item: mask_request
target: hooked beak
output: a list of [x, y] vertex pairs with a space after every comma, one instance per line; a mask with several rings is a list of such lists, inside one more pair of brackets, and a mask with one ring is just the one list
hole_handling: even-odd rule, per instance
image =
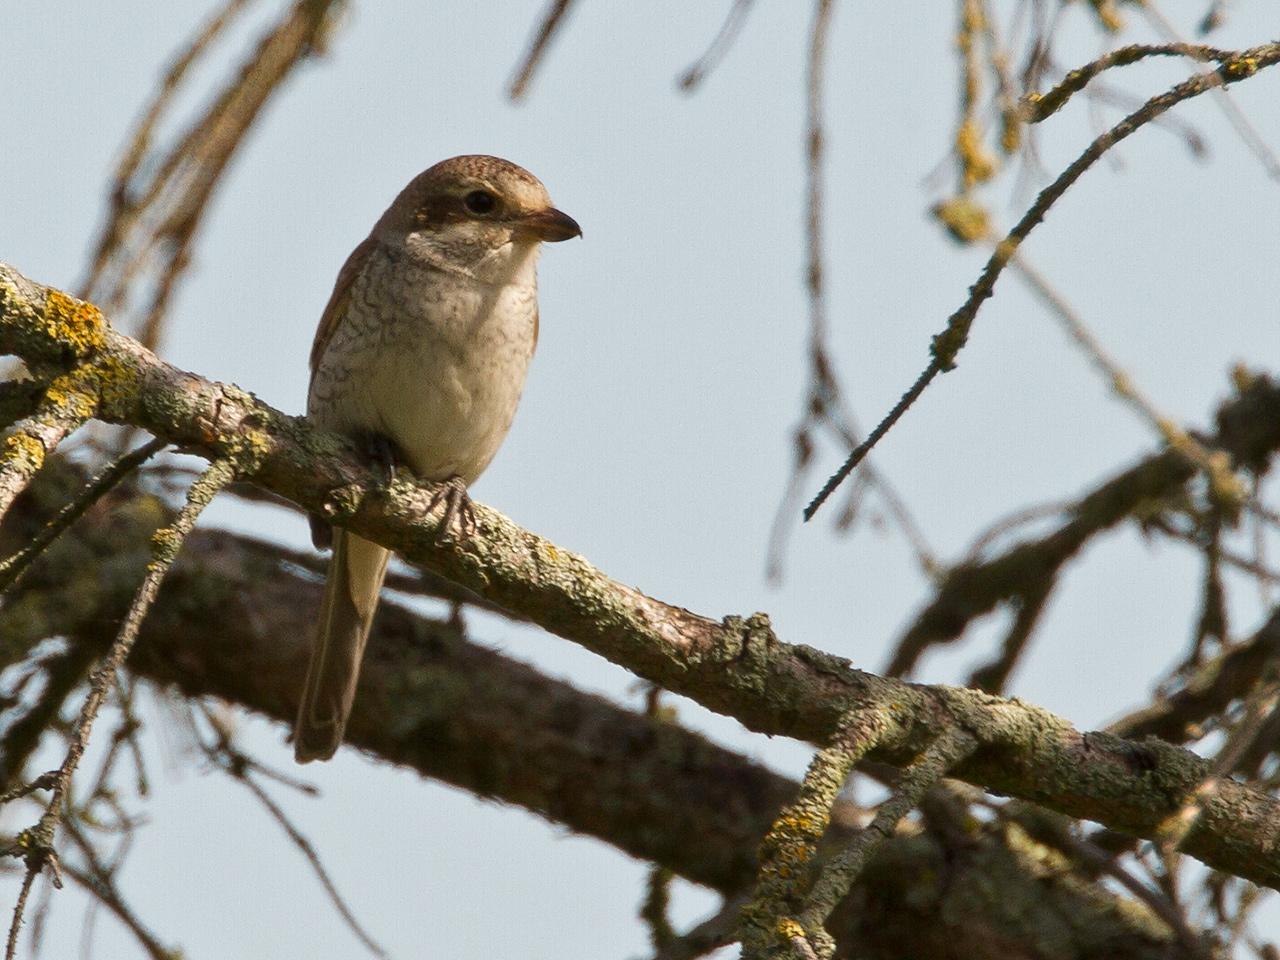
[[520, 217], [516, 223], [515, 230], [517, 234], [548, 242], [558, 242], [583, 235], [578, 223], [571, 217], [555, 208], [550, 207]]

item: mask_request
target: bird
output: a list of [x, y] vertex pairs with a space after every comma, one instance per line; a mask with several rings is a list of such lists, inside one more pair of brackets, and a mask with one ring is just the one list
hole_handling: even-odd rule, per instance
[[[441, 161], [410, 180], [342, 266], [319, 323], [311, 353], [307, 416], [316, 425], [348, 436], [383, 467], [405, 466], [420, 479], [446, 483], [433, 505], [445, 504], [440, 537], [469, 536], [475, 522], [467, 490], [493, 459], [512, 422], [538, 338], [537, 261], [541, 244], [582, 236], [578, 222], [553, 206], [544, 184], [522, 167], [492, 155], [464, 155]], [[354, 700], [360, 666], [390, 555], [387, 549], [312, 516], [312, 535], [317, 547], [332, 545], [325, 589], [294, 733], [295, 759], [300, 763], [331, 758], [340, 745]]]

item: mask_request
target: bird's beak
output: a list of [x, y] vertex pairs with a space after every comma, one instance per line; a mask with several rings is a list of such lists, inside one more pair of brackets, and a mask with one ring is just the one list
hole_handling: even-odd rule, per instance
[[578, 223], [572, 218], [558, 209], [549, 207], [520, 217], [515, 224], [516, 233], [548, 242], [558, 242], [583, 235]]

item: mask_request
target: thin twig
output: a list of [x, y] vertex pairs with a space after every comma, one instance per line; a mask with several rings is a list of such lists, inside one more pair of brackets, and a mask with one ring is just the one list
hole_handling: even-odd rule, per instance
[[736, 929], [741, 911], [747, 900], [745, 894], [726, 899], [722, 907], [716, 914], [701, 922], [684, 934], [676, 938], [654, 956], [653, 960], [694, 960], [736, 941]]
[[178, 92], [188, 70], [247, 4], [248, 0], [227, 0], [224, 6], [203, 24], [184, 49], [174, 59], [152, 100], [138, 122], [118, 165], [109, 190], [110, 211], [86, 278], [80, 285], [80, 297], [89, 298], [93, 285], [104, 269], [113, 250], [136, 220], [139, 212], [131, 196], [131, 182], [151, 146], [154, 130]]
[[1073, 95], [1083, 89], [1094, 78], [1108, 69], [1134, 64], [1153, 57], [1186, 56], [1198, 62], [1213, 62], [1224, 63], [1239, 57], [1238, 53], [1208, 46], [1176, 42], [1156, 45], [1146, 44], [1134, 44], [1116, 49], [1081, 67], [1069, 71], [1061, 81], [1046, 94], [1030, 93], [1023, 98], [1028, 121], [1037, 124], [1060, 110]]
[[1231, 469], [1229, 458], [1210, 451], [1170, 417], [1160, 412], [1136, 385], [1132, 377], [1109, 354], [1078, 313], [1035, 267], [1020, 254], [1012, 259], [1011, 266], [1034, 290], [1099, 372], [1103, 374], [1115, 395], [1133, 409], [1157, 431], [1168, 445], [1183, 454], [1203, 471], [1209, 479], [1215, 498], [1231, 503], [1240, 503], [1248, 496]]
[[[186, 503], [169, 526], [156, 532], [152, 539], [153, 557], [131, 603], [115, 641], [91, 678], [89, 691], [72, 732], [67, 753], [58, 771], [45, 812], [36, 825], [23, 831], [10, 854], [23, 858], [29, 880], [48, 866], [53, 871], [55, 886], [60, 885], [54, 842], [73, 775], [87, 746], [94, 722], [121, 666], [131, 650], [147, 613], [168, 570], [176, 558], [183, 541], [194, 525], [199, 515], [221, 488], [235, 477], [235, 469], [229, 461], [218, 460], [189, 489]], [[24, 891], [14, 911], [6, 960], [11, 960], [30, 882], [24, 882]]]
[[1015, 615], [995, 658], [972, 671], [966, 685], [992, 693], [1002, 693], [1015, 666], [1025, 651], [1031, 635], [1040, 620], [1049, 597], [1056, 583], [1056, 578], [1051, 578], [1040, 584], [1038, 589], [1030, 589], [1014, 599]]
[[[1226, 90], [1217, 90], [1210, 98], [1219, 108], [1246, 147], [1262, 165], [1266, 173], [1271, 179], [1280, 181], [1280, 158], [1264, 139], [1251, 121]], [[1153, 2], [1140, 4], [1139, 9], [1154, 27], [1175, 42], [1182, 43], [1177, 29]]]
[[181, 960], [181, 951], [165, 947], [137, 916], [124, 899], [115, 882], [114, 869], [102, 863], [89, 838], [84, 835], [73, 820], [67, 820], [64, 828], [67, 835], [80, 851], [85, 860], [86, 869], [82, 870], [71, 864], [63, 864], [63, 872], [87, 891], [93, 898], [94, 902], [102, 904], [130, 931], [152, 960]]
[[10, 720], [0, 742], [0, 756], [3, 760], [3, 766], [0, 770], [0, 783], [13, 783], [21, 776], [29, 758], [38, 746], [44, 733], [57, 719], [67, 698], [80, 684], [94, 658], [93, 647], [84, 643], [68, 643], [64, 649], [44, 659], [38, 668], [44, 678], [44, 685], [35, 701], [24, 713]]
[[551, 41], [561, 26], [574, 0], [551, 0], [524, 57], [512, 78], [508, 88], [508, 95], [511, 100], [517, 101], [523, 98], [540, 63]]
[[371, 953], [384, 959], [388, 954], [363, 927], [343, 898], [310, 841], [292, 822], [278, 804], [249, 773], [259, 765], [234, 746], [224, 725], [202, 706], [203, 715], [213, 730], [217, 741], [211, 745], [201, 744], [203, 750], [212, 762], [251, 792], [304, 856], [334, 906], [349, 928]]
[[677, 86], [682, 92], [691, 93], [719, 64], [733, 44], [746, 19], [754, 0], [733, 0], [731, 7], [716, 35], [702, 55], [681, 74], [677, 81]]
[[231, 160], [267, 102], [301, 61], [322, 50], [333, 21], [331, 10], [338, 0], [295, 0], [257, 44], [199, 117], [167, 149], [150, 149], [155, 126], [183, 90], [189, 66], [242, 6], [234, 0], [202, 26], [162, 83], [151, 106], [138, 125], [119, 168], [90, 270], [80, 290], [113, 314], [122, 314], [140, 274], [149, 278], [149, 297], [137, 320], [140, 338], [153, 348], [161, 336], [166, 311], [190, 261], [190, 248], [213, 194]]
[[1150, 100], [1093, 141], [1079, 157], [1042, 191], [1030, 208], [997, 246], [963, 304], [949, 318], [945, 329], [933, 338], [930, 362], [894, 407], [830, 478], [804, 511], [805, 521], [810, 520], [834, 491], [906, 412], [938, 374], [954, 368], [957, 356], [966, 343], [972, 324], [982, 304], [992, 295], [996, 281], [1017, 252], [1019, 246], [1043, 219], [1055, 202], [1107, 151], [1180, 102], [1250, 77], [1280, 61], [1280, 42], [1252, 48], [1232, 56], [1214, 70], [1191, 77]]
[[65, 505], [59, 513], [46, 524], [33, 540], [12, 556], [0, 563], [0, 597], [18, 582], [32, 561], [87, 510], [133, 471], [165, 447], [168, 441], [154, 439], [135, 450], [119, 458], [86, 484], [76, 498]]
[[977, 747], [978, 740], [958, 725], [943, 731], [916, 762], [905, 769], [894, 787], [893, 795], [879, 806], [871, 823], [856, 835], [842, 851], [827, 862], [809, 894], [798, 921], [810, 935], [822, 927], [836, 906], [847, 894], [874, 852], [893, 835], [899, 821], [918, 805], [925, 793]]
[[32, 886], [39, 871], [26, 870], [15, 906], [14, 918], [8, 933], [6, 949], [6, 960], [13, 960], [16, 954], [17, 939], [21, 928], [21, 918]]

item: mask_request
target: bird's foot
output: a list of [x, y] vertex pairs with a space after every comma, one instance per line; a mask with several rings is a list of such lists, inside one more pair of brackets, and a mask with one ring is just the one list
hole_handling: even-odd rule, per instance
[[453, 526], [457, 526], [460, 539], [465, 541], [475, 533], [477, 526], [474, 508], [465, 483], [461, 477], [455, 475], [442, 482], [428, 504], [428, 512], [434, 511], [437, 506], [443, 504], [444, 512], [436, 535], [438, 540], [447, 541], [453, 539]]
[[[395, 479], [397, 466], [405, 462], [403, 455], [395, 442], [385, 435], [374, 431], [365, 431], [350, 436], [351, 440], [369, 463], [371, 469], [382, 486], [389, 486]], [[322, 516], [310, 515], [309, 520], [313, 544], [318, 550], [332, 547], [333, 535], [329, 520]]]
[[377, 474], [383, 485], [389, 485], [394, 481], [397, 467], [405, 463], [405, 459], [397, 444], [384, 434], [374, 431], [365, 431], [355, 436], [355, 441], [370, 463], [372, 469]]

